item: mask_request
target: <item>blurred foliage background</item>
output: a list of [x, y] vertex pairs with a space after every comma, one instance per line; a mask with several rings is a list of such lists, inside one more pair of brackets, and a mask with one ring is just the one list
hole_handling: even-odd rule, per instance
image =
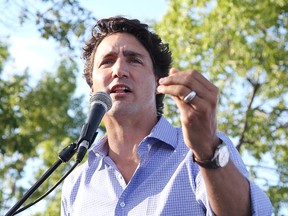
[[[249, 0], [206, 1], [188, 0], [168, 0], [166, 12], [160, 21], [150, 20], [151, 27], [170, 45], [173, 54], [174, 66], [183, 70], [191, 68], [199, 70], [220, 89], [218, 117], [218, 128], [229, 135], [242, 155], [254, 181], [267, 193], [274, 207], [274, 215], [284, 215], [288, 208], [288, 67], [288, 43], [287, 39], [288, 23], [288, 2], [284, 0], [265, 0], [261, 1]], [[77, 139], [85, 119], [87, 106], [83, 101], [84, 95], [76, 95], [77, 79], [81, 73], [77, 54], [85, 40], [84, 36], [94, 23], [97, 15], [81, 6], [81, 1], [73, 0], [42, 0], [37, 3], [42, 7], [35, 7], [32, 0], [20, 0], [16, 1], [2, 0], [2, 9], [17, 8], [17, 16], [12, 20], [4, 16], [0, 17], [0, 25], [6, 25], [12, 22], [17, 22], [22, 25], [29, 23], [35, 26], [42, 38], [56, 41], [59, 47], [59, 62], [55, 71], [42, 71], [40, 80], [32, 84], [28, 68], [24, 71], [17, 71], [4, 77], [3, 72], [11, 63], [13, 58], [9, 51], [9, 39], [1, 32], [0, 37], [0, 189], [0, 214], [7, 212], [42, 174], [56, 161], [58, 153], [66, 146]], [[60, 215], [61, 186], [45, 199], [46, 207], [33, 215]], [[27, 202], [31, 202], [52, 187], [72, 164], [68, 163], [52, 175]], [[176, 106], [170, 97], [166, 97], [165, 114], [174, 125], [180, 125]]]

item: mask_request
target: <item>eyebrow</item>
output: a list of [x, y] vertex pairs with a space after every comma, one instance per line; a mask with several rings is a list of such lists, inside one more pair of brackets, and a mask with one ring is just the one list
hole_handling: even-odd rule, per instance
[[[130, 50], [124, 50], [123, 53], [124, 56], [127, 57], [135, 57], [144, 58], [144, 55], [141, 54], [137, 52]], [[112, 56], [117, 56], [118, 54], [118, 52], [110, 51], [112, 52], [106, 53], [106, 54], [101, 57], [104, 58]]]
[[138, 57], [142, 58], [145, 57], [141, 54], [137, 52], [129, 50], [124, 50], [123, 53], [124, 56], [127, 57]]

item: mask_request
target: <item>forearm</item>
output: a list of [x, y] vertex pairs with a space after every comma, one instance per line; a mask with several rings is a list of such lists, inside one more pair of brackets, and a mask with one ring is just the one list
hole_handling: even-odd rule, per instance
[[245, 215], [251, 215], [251, 210], [249, 184], [247, 180], [238, 170], [235, 166], [233, 162], [230, 160], [226, 167], [217, 169], [210, 169], [200, 168], [200, 171], [203, 177], [205, 183], [210, 204], [214, 213], [217, 215], [238, 215], [236, 216]]

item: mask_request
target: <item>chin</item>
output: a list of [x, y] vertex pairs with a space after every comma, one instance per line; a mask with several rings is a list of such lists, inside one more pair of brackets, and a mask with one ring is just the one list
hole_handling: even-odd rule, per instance
[[131, 108], [131, 103], [130, 105], [121, 103], [122, 104], [115, 102], [117, 103], [113, 103], [113, 105], [111, 109], [109, 110], [107, 114], [111, 116], [115, 116], [124, 115], [122, 116], [130, 115], [134, 112]]

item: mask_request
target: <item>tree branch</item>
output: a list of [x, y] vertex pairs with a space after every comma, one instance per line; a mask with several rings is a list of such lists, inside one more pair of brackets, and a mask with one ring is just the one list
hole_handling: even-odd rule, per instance
[[253, 112], [251, 107], [252, 107], [253, 102], [261, 84], [257, 82], [255, 82], [249, 78], [247, 78], [248, 82], [253, 86], [253, 91], [249, 101], [246, 113], [244, 122], [244, 126], [238, 143], [236, 146], [237, 150], [239, 151], [245, 140], [245, 134], [249, 126], [248, 119], [250, 111], [251, 112]]

